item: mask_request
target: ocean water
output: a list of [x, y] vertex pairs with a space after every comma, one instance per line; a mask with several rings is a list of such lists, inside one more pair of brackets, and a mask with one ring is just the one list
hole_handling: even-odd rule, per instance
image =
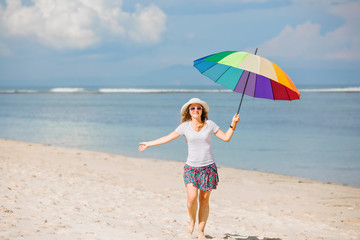
[[[59, 146], [119, 154], [136, 157], [153, 158], [186, 162], [187, 147], [183, 136], [167, 144], [150, 148], [141, 153], [137, 151], [139, 142], [151, 140], [167, 135], [176, 128], [180, 120], [180, 108], [189, 98], [198, 97], [208, 102], [210, 106], [209, 117], [219, 125], [222, 130], [227, 130], [242, 95], [224, 90], [168, 89], [79, 89], [59, 88], [55, 89], [39, 89], [21, 90], [0, 89], [0, 137], [8, 139], [26, 141]], [[288, 102], [259, 99], [245, 96], [240, 112], [241, 118], [231, 142], [226, 143], [213, 136], [213, 151], [218, 165], [245, 169], [271, 172], [308, 178], [314, 180], [344, 184], [360, 188], [360, 87], [350, 88], [301, 89], [301, 100]]]

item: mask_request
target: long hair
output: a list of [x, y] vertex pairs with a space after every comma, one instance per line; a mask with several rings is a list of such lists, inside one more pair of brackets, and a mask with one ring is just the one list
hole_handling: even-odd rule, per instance
[[[182, 120], [181, 118], [180, 124], [184, 122], [189, 121], [192, 119], [190, 113], [189, 108], [190, 107], [186, 108], [183, 115], [182, 116]], [[203, 124], [207, 119], [208, 121], [208, 114], [204, 107], [203, 106], [202, 111], [201, 120]]]

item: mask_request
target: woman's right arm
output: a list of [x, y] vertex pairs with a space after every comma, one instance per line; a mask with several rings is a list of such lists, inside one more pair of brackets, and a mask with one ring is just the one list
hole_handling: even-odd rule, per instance
[[174, 140], [180, 136], [182, 136], [176, 131], [174, 131], [168, 135], [152, 141], [146, 142], [141, 142], [139, 143], [140, 145], [138, 149], [139, 151], [143, 151], [149, 147], [163, 144], [167, 143], [173, 140]]

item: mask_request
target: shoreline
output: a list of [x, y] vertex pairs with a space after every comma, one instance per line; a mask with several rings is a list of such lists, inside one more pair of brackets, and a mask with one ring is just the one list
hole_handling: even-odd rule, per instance
[[[11, 141], [29, 144], [40, 145], [46, 147], [54, 147], [66, 149], [68, 150], [92, 152], [102, 154], [106, 154], [123, 157], [123, 158], [142, 159], [153, 161], [175, 162], [180, 163], [184, 165], [186, 161], [182, 161], [171, 159], [166, 159], [162, 157], [161, 158], [143, 157], [133, 156], [129, 154], [129, 155], [118, 153], [109, 152], [93, 150], [89, 149], [84, 149], [66, 146], [59, 146], [55, 145], [36, 142], [27, 141], [23, 140], [16, 140], [4, 138], [0, 137], [0, 143], [2, 140], [7, 141]], [[282, 173], [278, 173], [274, 171], [269, 171], [258, 169], [249, 169], [233, 166], [225, 165], [221, 165], [217, 163], [217, 168], [228, 168], [241, 171], [245, 171], [259, 173], [270, 174], [299, 179], [299, 181], [304, 182], [311, 182], [323, 184], [329, 184], [360, 189], [360, 185], [358, 184], [345, 183], [329, 181], [324, 181], [305, 177], [293, 175]]]
[[[6, 239], [47, 239], [55, 237], [62, 239], [190, 239], [184, 234], [187, 225], [186, 194], [182, 176], [183, 162], [127, 157], [118, 155], [44, 145], [10, 140], [0, 139], [0, 171], [1, 176], [0, 205], [0, 237]], [[220, 180], [218, 189], [213, 192], [210, 201], [210, 215], [205, 232], [208, 237], [214, 239], [246, 239], [250, 236], [254, 236], [258, 239], [270, 238], [279, 239], [360, 239], [360, 189], [339, 184], [319, 182], [297, 177], [219, 166]]]

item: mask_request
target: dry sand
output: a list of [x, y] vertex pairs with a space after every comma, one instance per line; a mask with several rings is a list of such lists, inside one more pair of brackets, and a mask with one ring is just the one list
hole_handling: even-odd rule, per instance
[[[59, 239], [101, 239], [105, 240], [120, 239], [188, 239], [196, 238], [195, 233], [191, 238], [184, 233], [187, 225], [186, 194], [182, 178], [183, 163], [177, 162], [132, 158], [122, 156], [27, 143], [0, 139], [0, 239], [32, 239], [36, 240]], [[209, 239], [289, 239], [293, 240], [342, 239], [360, 239], [360, 189], [344, 186], [311, 181], [294, 177], [228, 168], [219, 166], [220, 182], [218, 189], [212, 192], [210, 207], [210, 215], [205, 233]]]

